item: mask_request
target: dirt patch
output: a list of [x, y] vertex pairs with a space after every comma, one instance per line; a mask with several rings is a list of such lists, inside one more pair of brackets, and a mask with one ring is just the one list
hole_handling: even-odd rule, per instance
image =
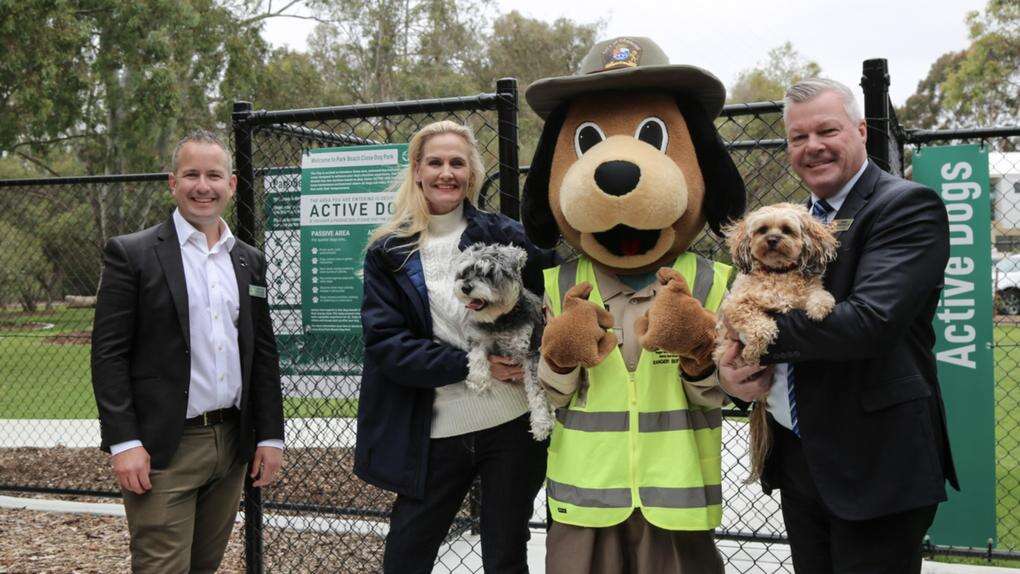
[[52, 344], [91, 345], [91, 331], [82, 331], [47, 337], [43, 339], [44, 342]]
[[[348, 519], [384, 522], [395, 495], [367, 485], [352, 474], [353, 452], [349, 449], [306, 449], [290, 448], [285, 451], [285, 466], [275, 484], [263, 490], [264, 511], [284, 520], [294, 516], [292, 526], [312, 520], [319, 526], [335, 531], [319, 532], [266, 526], [263, 538], [267, 572], [319, 572], [368, 573], [380, 571], [384, 540], [380, 535], [340, 532], [348, 529]], [[128, 572], [129, 568], [126, 523], [120, 518], [0, 509], [0, 573]], [[95, 448], [84, 449], [59, 447], [0, 449], [0, 485], [10, 485], [117, 492], [116, 484], [110, 475], [108, 455]], [[243, 572], [243, 526], [237, 525], [221, 572]], [[12, 495], [116, 503], [117, 499], [3, 492]]]
[[69, 448], [65, 447], [45, 448], [25, 448], [0, 449], [0, 485], [10, 485], [82, 490], [119, 492], [111, 473], [108, 460], [109, 456], [96, 448]]
[[[39, 512], [19, 509], [0, 509], [0, 537], [4, 542], [0, 547], [0, 574], [126, 573], [130, 571], [129, 542], [126, 520], [121, 517]], [[383, 538], [369, 535], [304, 532], [266, 528], [265, 566], [268, 572], [335, 572], [366, 574], [381, 571]], [[224, 574], [241, 574], [245, 571], [243, 525], [235, 524], [219, 573]]]
[[[41, 512], [19, 509], [0, 509], [0, 538], [5, 542], [0, 548], [0, 572], [13, 574], [18, 573], [94, 573], [98, 574], [130, 572], [129, 543], [126, 520], [121, 517]], [[219, 572], [237, 574], [244, 573], [244, 559], [243, 528], [235, 527], [223, 562]]]

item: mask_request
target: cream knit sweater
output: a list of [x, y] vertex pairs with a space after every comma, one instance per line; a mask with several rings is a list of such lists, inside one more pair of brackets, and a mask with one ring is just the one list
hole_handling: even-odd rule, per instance
[[[468, 351], [468, 343], [464, 336], [464, 327], [468, 311], [454, 295], [454, 260], [459, 253], [458, 244], [467, 224], [461, 206], [446, 215], [431, 215], [427, 237], [420, 248], [420, 252], [427, 290], [435, 340]], [[435, 438], [455, 436], [496, 426], [519, 417], [528, 410], [523, 386], [505, 384], [497, 382], [490, 387], [491, 391], [479, 394], [468, 389], [464, 381], [436, 388], [430, 437]]]

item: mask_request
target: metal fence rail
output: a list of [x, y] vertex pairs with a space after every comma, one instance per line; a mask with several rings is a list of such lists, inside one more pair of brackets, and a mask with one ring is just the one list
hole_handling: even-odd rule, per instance
[[[255, 111], [243, 104], [234, 107], [233, 140], [239, 180], [238, 197], [226, 219], [238, 236], [263, 250], [269, 264], [269, 296], [282, 359], [288, 439], [287, 462], [277, 483], [259, 492], [248, 489], [245, 504], [248, 571], [295, 572], [378, 572], [392, 495], [361, 483], [351, 472], [362, 345], [360, 336], [301, 333], [299, 229], [294, 221], [276, 217], [299, 197], [301, 155], [314, 148], [404, 142], [425, 123], [449, 118], [474, 127], [489, 176], [481, 207], [517, 216], [522, 169], [518, 166], [516, 125], [517, 93], [513, 80], [500, 81], [495, 93], [471, 97], [291, 111]], [[102, 246], [109, 236], [135, 231], [165, 220], [173, 206], [162, 174], [0, 181], [0, 490], [118, 496], [105, 456], [96, 450], [98, 427], [87, 366], [92, 310], [63, 304], [65, 295], [94, 295], [98, 282]], [[716, 537], [732, 572], [792, 573], [778, 499], [764, 496], [757, 485], [747, 485], [745, 418], [734, 410], [724, 420], [724, 519]], [[1020, 558], [1020, 459], [1018, 453], [1020, 386], [1020, 291], [1004, 291], [999, 295], [995, 338], [999, 523], [998, 545], [990, 549], [930, 548], [931, 553]], [[781, 201], [803, 202], [809, 193], [787, 165], [781, 103], [761, 102], [726, 106], [716, 124], [748, 186], [750, 209]], [[900, 128], [888, 106], [876, 112], [872, 104], [864, 112], [888, 141], [868, 152], [895, 172], [902, 169], [917, 146], [938, 142], [979, 142], [998, 151], [1012, 151], [1020, 144], [1020, 129], [914, 133]], [[462, 509], [441, 551], [435, 572], [481, 572], [474, 494]], [[1020, 188], [1018, 182], [1000, 178], [994, 184], [998, 208], [994, 221], [999, 261], [1020, 261], [1020, 217], [1008, 210], [1011, 201], [1020, 215]], [[703, 232], [692, 248], [707, 257], [727, 261], [729, 256], [720, 238]], [[547, 514], [540, 496], [532, 521], [539, 533]]]

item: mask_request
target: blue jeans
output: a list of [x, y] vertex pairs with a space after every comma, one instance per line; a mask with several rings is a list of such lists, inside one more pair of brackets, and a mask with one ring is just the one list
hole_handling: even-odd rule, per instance
[[392, 510], [384, 557], [384, 573], [389, 574], [422, 574], [431, 572], [439, 547], [448, 533], [453, 520], [476, 476], [481, 477], [480, 523], [483, 566], [486, 574], [515, 574], [528, 572], [526, 544], [530, 536], [528, 522], [533, 512], [533, 501], [545, 477], [547, 442], [536, 442], [529, 433], [529, 419], [526, 415], [495, 427], [458, 436], [431, 440], [424, 499], [419, 499], [398, 495]]

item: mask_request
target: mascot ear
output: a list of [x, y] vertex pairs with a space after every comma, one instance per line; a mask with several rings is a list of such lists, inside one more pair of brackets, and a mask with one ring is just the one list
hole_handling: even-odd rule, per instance
[[677, 105], [687, 124], [705, 184], [705, 195], [703, 207], [708, 225], [716, 235], [722, 235], [722, 226], [741, 217], [746, 210], [746, 192], [743, 180], [727, 150], [712, 121], [699, 103], [679, 95], [676, 99]]
[[567, 104], [562, 104], [547, 116], [523, 189], [522, 208], [521, 214], [523, 226], [528, 237], [536, 246], [547, 249], [555, 247], [559, 236], [559, 231], [549, 203], [549, 184], [554, 153], [557, 140], [566, 116]]

